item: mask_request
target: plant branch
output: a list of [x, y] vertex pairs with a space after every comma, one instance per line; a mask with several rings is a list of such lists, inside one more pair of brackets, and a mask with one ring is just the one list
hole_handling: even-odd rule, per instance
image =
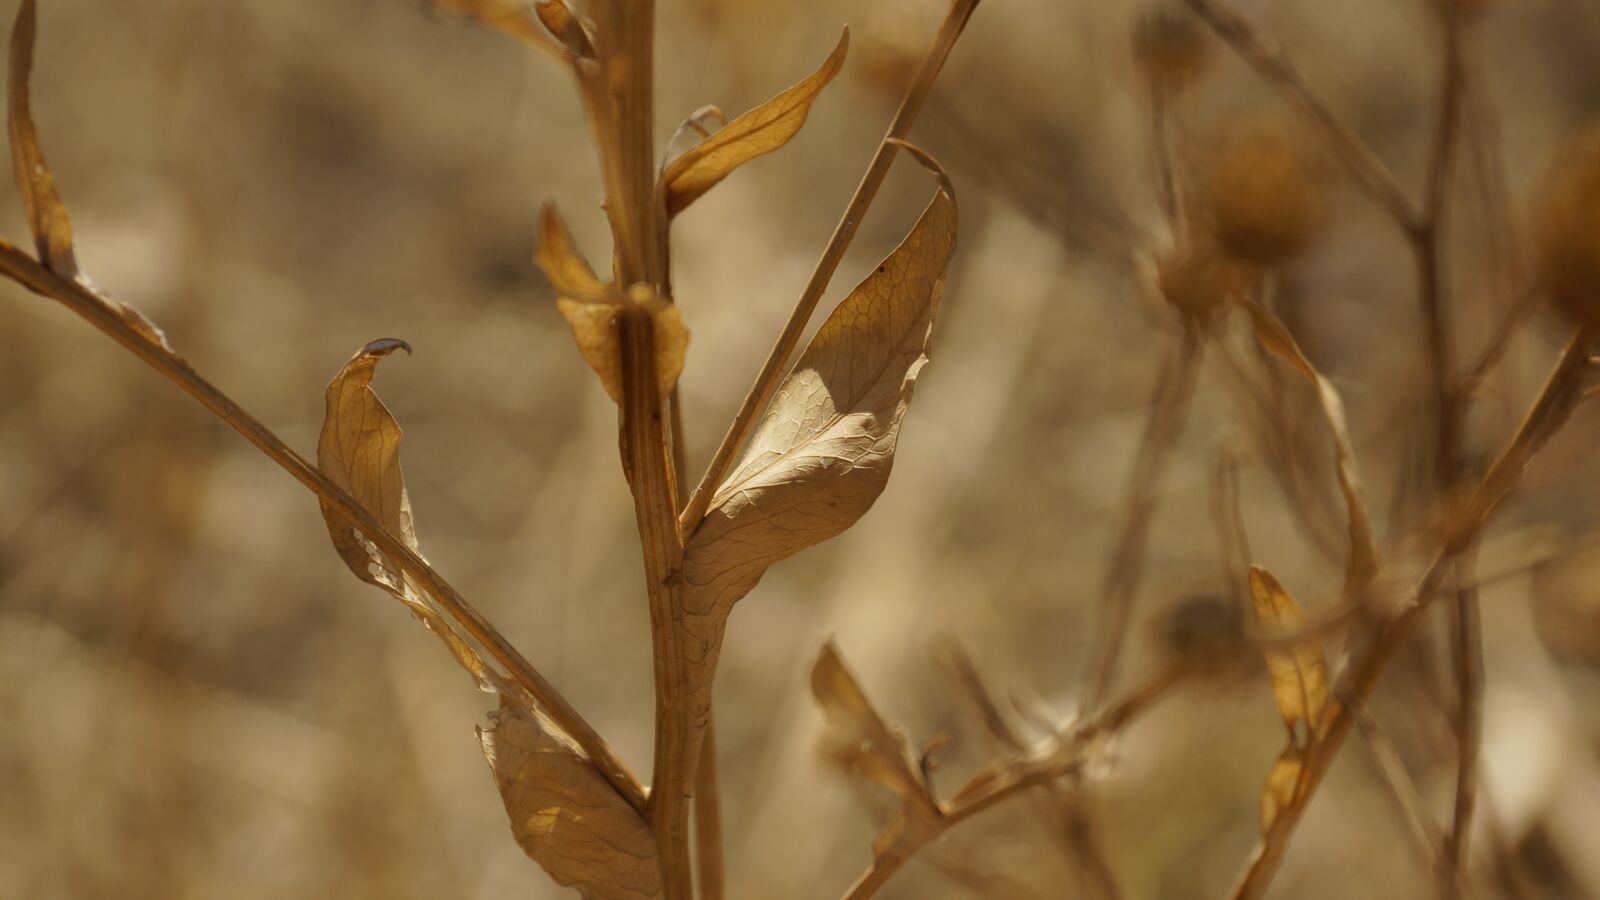
[[725, 893], [723, 843], [719, 785], [717, 775], [716, 744], [714, 719], [708, 718], [697, 771], [693, 805], [693, 818], [695, 830], [696, 866], [699, 900], [723, 900]]
[[1353, 725], [1352, 709], [1366, 701], [1390, 658], [1402, 646], [1433, 599], [1453, 556], [1472, 542], [1499, 503], [1514, 486], [1527, 465], [1582, 401], [1588, 369], [1588, 348], [1595, 335], [1589, 328], [1579, 327], [1514, 435], [1510, 438], [1452, 524], [1440, 548], [1402, 606], [1351, 656], [1334, 689], [1335, 700], [1314, 733], [1296, 802], [1283, 809], [1250, 858], [1233, 891], [1234, 900], [1254, 900], [1264, 894], [1278, 868], [1298, 821]]
[[979, 0], [953, 0], [936, 37], [904, 97], [787, 322], [700, 481], [692, 493], [679, 523], [684, 535], [690, 535], [704, 517], [714, 495], [784, 375], [807, 324], [885, 178], [899, 148], [896, 141], [905, 140], [938, 75]]
[[574, 740], [618, 792], [639, 810], [645, 807], [645, 790], [600, 736], [510, 642], [429, 565], [399, 539], [384, 529], [366, 509], [267, 428], [173, 353], [147, 338], [85, 285], [55, 275], [15, 246], [0, 240], [0, 272], [33, 292], [62, 303], [157, 371], [240, 434], [311, 491], [377, 547], [422, 588], [534, 698], [557, 725]]

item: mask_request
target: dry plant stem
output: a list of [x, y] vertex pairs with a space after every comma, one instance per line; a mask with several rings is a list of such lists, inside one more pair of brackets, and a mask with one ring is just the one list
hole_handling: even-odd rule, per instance
[[1118, 732], [1155, 704], [1184, 680], [1185, 672], [1181, 665], [1172, 664], [1163, 667], [1122, 700], [1060, 738], [1065, 747], [1076, 752], [1059, 752], [1042, 762], [1008, 759], [994, 765], [1006, 775], [993, 781], [991, 788], [957, 803], [941, 804], [931, 828], [903, 835], [880, 854], [845, 895], [845, 900], [864, 900], [871, 897], [919, 851], [962, 822], [1036, 787], [1056, 784], [1059, 779], [1080, 773], [1084, 763], [1084, 755], [1098, 739]]
[[[1037, 814], [1060, 840], [1070, 861], [1085, 874], [1094, 887], [1095, 895], [1106, 900], [1116, 900], [1121, 894], [1114, 875], [1074, 797], [1060, 784], [1053, 782], [1045, 785], [1045, 796], [1032, 795], [1033, 805]], [[960, 644], [953, 644], [949, 652], [949, 660], [957, 678], [977, 709], [987, 732], [1006, 751], [1019, 755], [1027, 751], [1026, 744], [1002, 712], [989, 688]]]
[[1404, 643], [1431, 602], [1454, 554], [1471, 543], [1500, 500], [1510, 491], [1529, 462], [1570, 415], [1581, 400], [1588, 366], [1587, 350], [1595, 335], [1587, 328], [1578, 329], [1518, 429], [1504, 447], [1466, 504], [1461, 530], [1449, 537], [1410, 593], [1405, 606], [1387, 620], [1351, 658], [1334, 688], [1335, 701], [1316, 731], [1304, 769], [1304, 789], [1298, 792], [1298, 801], [1282, 811], [1249, 860], [1231, 895], [1237, 900], [1252, 900], [1263, 896], [1277, 870], [1300, 817], [1337, 754], [1353, 723], [1352, 709], [1368, 700], [1389, 659]]
[[725, 893], [720, 797], [716, 768], [716, 746], [714, 722], [708, 718], [696, 777], [693, 812], [698, 900], [722, 900]]
[[645, 790], [589, 724], [531, 664], [433, 568], [382, 527], [362, 506], [257, 420], [191, 368], [184, 360], [149, 340], [104, 305], [85, 286], [52, 273], [15, 246], [0, 241], [0, 272], [35, 293], [57, 300], [147, 363], [234, 429], [326, 503], [398, 565], [405, 574], [416, 581], [478, 643], [486, 649], [584, 751], [623, 797], [639, 810], [645, 807]]
[[1158, 180], [1158, 199], [1163, 213], [1177, 240], [1177, 230], [1183, 227], [1184, 218], [1175, 174], [1169, 135], [1169, 93], [1158, 80], [1152, 77], [1149, 81], [1149, 91], [1151, 114], [1151, 141], [1153, 148]]
[[1194, 12], [1267, 81], [1278, 89], [1314, 123], [1340, 161], [1357, 181], [1394, 219], [1408, 233], [1415, 231], [1422, 218], [1408, 201], [1393, 175], [1368, 147], [1339, 122], [1328, 106], [1307, 84], [1276, 41], [1263, 34], [1235, 10], [1220, 0], [1185, 0]]
[[684, 535], [691, 534], [705, 515], [715, 493], [785, 373], [789, 361], [815, 309], [888, 172], [899, 147], [895, 142], [906, 138], [952, 48], [980, 0], [953, 0], [934, 40], [840, 220], [791, 315], [689, 501], [679, 523]]
[[1203, 330], [1186, 319], [1180, 345], [1158, 383], [1156, 395], [1148, 409], [1146, 421], [1128, 489], [1122, 525], [1108, 565], [1103, 586], [1099, 652], [1093, 663], [1091, 686], [1085, 709], [1097, 710], [1112, 687], [1132, 617], [1135, 594], [1142, 574], [1143, 551], [1156, 497], [1170, 452], [1181, 436], [1196, 381], [1203, 350]]
[[1388, 734], [1366, 709], [1364, 705], [1358, 704], [1351, 709], [1355, 723], [1384, 781], [1396, 802], [1412, 836], [1430, 867], [1437, 867], [1440, 855], [1441, 838], [1429, 820], [1419, 791], [1407, 772], [1398, 751]]

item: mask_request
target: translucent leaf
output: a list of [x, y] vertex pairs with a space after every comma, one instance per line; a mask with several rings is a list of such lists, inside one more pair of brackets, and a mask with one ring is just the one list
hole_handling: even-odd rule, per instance
[[829, 641], [823, 647], [812, 668], [810, 681], [813, 694], [827, 719], [828, 727], [827, 743], [829, 754], [851, 770], [890, 789], [911, 805], [930, 803], [925, 785], [904, 737], [884, 722], [844, 663], [833, 643]]
[[849, 32], [846, 28], [833, 52], [813, 74], [759, 106], [741, 115], [672, 162], [663, 174], [662, 187], [669, 216], [674, 216], [744, 163], [781, 148], [801, 129], [814, 102], [842, 67], [849, 43]]
[[711, 501], [708, 514], [687, 542], [683, 574], [686, 610], [691, 617], [725, 615], [773, 563], [846, 530], [870, 508], [888, 481], [899, 431], [918, 374], [925, 364], [939, 296], [956, 232], [956, 207], [948, 191], [941, 189], [903, 243], [832, 312], [779, 389], [738, 464]]
[[[1322, 648], [1313, 638], [1288, 649], [1266, 649], [1264, 653], [1272, 683], [1273, 694], [1281, 715], [1292, 731], [1295, 723], [1303, 723], [1309, 731], [1320, 723], [1329, 703], [1329, 684], [1326, 662]], [[1249, 585], [1255, 616], [1268, 636], [1291, 633], [1305, 625], [1304, 611], [1270, 573], [1258, 566], [1252, 566], [1249, 572]]]
[[1266, 836], [1282, 811], [1293, 806], [1297, 801], [1297, 792], [1304, 767], [1304, 751], [1292, 744], [1279, 756], [1270, 770], [1264, 783], [1261, 798], [1260, 825], [1262, 834]]
[[500, 710], [490, 714], [491, 727], [477, 730], [519, 845], [558, 883], [575, 888], [587, 900], [647, 900], [663, 896], [657, 846], [647, 822], [611, 786], [583, 753], [538, 713], [503, 701]]

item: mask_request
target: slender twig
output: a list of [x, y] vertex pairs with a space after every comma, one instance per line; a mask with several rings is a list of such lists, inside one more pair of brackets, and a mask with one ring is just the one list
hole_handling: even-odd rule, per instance
[[1406, 197], [1392, 173], [1367, 146], [1337, 119], [1326, 102], [1312, 90], [1276, 41], [1261, 32], [1235, 10], [1219, 0], [1186, 0], [1189, 6], [1228, 44], [1265, 79], [1302, 110], [1323, 135], [1339, 160], [1356, 180], [1393, 218], [1408, 234], [1418, 227], [1421, 217]]
[[183, 359], [149, 339], [79, 282], [67, 280], [46, 269], [17, 247], [0, 240], [0, 273], [38, 294], [57, 300], [145, 362], [231, 427], [311, 491], [390, 558], [418, 584], [538, 702], [551, 718], [578, 744], [621, 795], [639, 810], [645, 808], [645, 790], [600, 736], [511, 643], [431, 567], [397, 537], [386, 531], [366, 509], [260, 422], [196, 372]]
[[1431, 867], [1437, 867], [1443, 839], [1428, 818], [1420, 792], [1408, 773], [1398, 751], [1388, 733], [1373, 717], [1363, 704], [1352, 704], [1352, 716], [1380, 774], [1408, 827], [1409, 832]]
[[715, 726], [714, 721], [708, 719], [696, 776], [693, 815], [696, 856], [696, 872], [699, 891], [698, 900], [722, 900], [725, 894], [722, 828], [719, 785], [717, 776]]
[[[1182, 682], [1187, 670], [1179, 663], [1165, 665], [1128, 695], [1093, 718], [1074, 726], [1068, 733], [1058, 735], [1056, 748], [1042, 756], [1019, 755], [994, 763], [979, 772], [952, 802], [939, 804], [933, 820], [902, 830], [897, 839], [889, 842], [845, 895], [845, 900], [868, 900], [923, 848], [955, 826], [1032, 789], [1053, 784], [1080, 773], [1099, 741], [1124, 729]], [[971, 789], [982, 783], [983, 790]]]
[[1278, 868], [1300, 818], [1353, 725], [1351, 707], [1367, 700], [1391, 657], [1402, 646], [1434, 598], [1454, 554], [1471, 542], [1500, 502], [1514, 486], [1527, 465], [1580, 403], [1588, 371], [1588, 347], [1595, 333], [1579, 327], [1521, 423], [1464, 505], [1455, 531], [1450, 532], [1398, 612], [1394, 613], [1353, 656], [1338, 679], [1333, 695], [1338, 699], [1319, 724], [1305, 766], [1305, 786], [1295, 803], [1282, 810], [1244, 868], [1232, 894], [1235, 900], [1253, 900], [1264, 894]]
[[1155, 397], [1150, 404], [1135, 464], [1130, 477], [1122, 524], [1105, 572], [1102, 594], [1101, 631], [1097, 654], [1091, 662], [1090, 687], [1085, 708], [1095, 711], [1111, 690], [1131, 621], [1135, 596], [1142, 573], [1143, 551], [1159, 488], [1169, 455], [1181, 436], [1194, 389], [1204, 344], [1203, 331], [1193, 322], [1185, 321], [1180, 345], [1158, 381]]
[[779, 383], [808, 322], [886, 176], [900, 146], [894, 141], [906, 138], [952, 48], [980, 0], [953, 0], [936, 36], [865, 173], [826, 246], [796, 306], [691, 497], [679, 523], [685, 535], [691, 534], [707, 511], [713, 497]]

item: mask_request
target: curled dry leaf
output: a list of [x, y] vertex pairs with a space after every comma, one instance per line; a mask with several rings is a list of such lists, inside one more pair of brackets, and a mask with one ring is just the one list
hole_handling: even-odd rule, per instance
[[878, 858], [899, 851], [912, 851], [936, 837], [942, 829], [941, 810], [905, 738], [885, 723], [846, 666], [831, 640], [824, 645], [811, 671], [811, 689], [828, 722], [824, 752], [850, 771], [889, 789], [900, 798], [899, 812], [873, 842], [873, 852]]
[[846, 530], [869, 509], [888, 481], [900, 427], [918, 375], [925, 363], [939, 296], [955, 237], [956, 209], [952, 196], [942, 188], [904, 241], [829, 316], [779, 389], [733, 473], [719, 489], [706, 516], [687, 541], [683, 575], [686, 608], [691, 616], [725, 615], [773, 563]]
[[801, 129], [814, 102], [842, 67], [849, 43], [849, 31], [845, 28], [836, 47], [821, 67], [805, 79], [757, 107], [742, 114], [672, 162], [663, 174], [661, 187], [669, 216], [674, 216], [744, 163], [781, 148]]
[[1304, 770], [1305, 752], [1299, 746], [1291, 745], [1277, 758], [1264, 781], [1261, 798], [1260, 825], [1263, 836], [1269, 833], [1281, 812], [1297, 803], [1302, 774]]
[[499, 711], [490, 714], [491, 727], [477, 730], [519, 844], [557, 883], [576, 888], [587, 900], [646, 900], [663, 896], [657, 846], [647, 822], [610, 785], [585, 755], [536, 711], [502, 701]]
[[1337, 477], [1346, 505], [1351, 546], [1346, 575], [1346, 596], [1357, 597], [1363, 593], [1378, 571], [1380, 559], [1357, 460], [1349, 432], [1341, 397], [1333, 386], [1306, 357], [1289, 331], [1277, 317], [1257, 303], [1245, 301], [1244, 306], [1251, 316], [1257, 338], [1263, 347], [1286, 362], [1312, 384], [1333, 439], [1337, 464]]
[[[399, 462], [399, 449], [402, 433], [398, 423], [370, 386], [378, 361], [398, 349], [410, 350], [409, 344], [397, 339], [381, 339], [365, 345], [341, 370], [327, 387], [325, 418], [318, 445], [318, 466], [326, 476], [360, 503], [387, 530], [413, 550], [418, 550], [411, 509]], [[418, 619], [443, 642], [452, 655], [483, 689], [503, 689], [505, 679], [494, 672], [407, 580], [397, 564], [323, 501], [320, 507], [334, 547], [352, 572], [361, 580], [380, 587], [405, 604]]]
[[[1289, 649], [1266, 649], [1264, 653], [1272, 682], [1273, 693], [1281, 715], [1292, 733], [1296, 723], [1304, 723], [1309, 734], [1321, 722], [1329, 702], [1329, 685], [1326, 661], [1321, 646], [1312, 638]], [[1253, 611], [1262, 628], [1271, 636], [1291, 633], [1305, 624], [1305, 615], [1301, 607], [1269, 572], [1258, 566], [1252, 566], [1249, 572], [1249, 582]]]
[[647, 316], [652, 322], [658, 391], [664, 399], [671, 391], [683, 369], [689, 335], [676, 306], [658, 297], [647, 285], [635, 284], [624, 294], [599, 279], [579, 252], [554, 205], [546, 205], [541, 216], [541, 228], [535, 260], [556, 292], [558, 308], [571, 329], [582, 356], [599, 377], [607, 395], [620, 405], [623, 394], [622, 352], [617, 324], [619, 315]]
[[[53, 175], [43, 156], [31, 112], [30, 87], [37, 22], [36, 0], [25, 0], [20, 4], [14, 23], [9, 47], [7, 120], [15, 177], [41, 264], [54, 273], [89, 287], [93, 286], [78, 267], [75, 257], [70, 217], [56, 187]], [[95, 299], [124, 320], [149, 341], [170, 352], [171, 348], [160, 328], [134, 308], [94, 289]]]

